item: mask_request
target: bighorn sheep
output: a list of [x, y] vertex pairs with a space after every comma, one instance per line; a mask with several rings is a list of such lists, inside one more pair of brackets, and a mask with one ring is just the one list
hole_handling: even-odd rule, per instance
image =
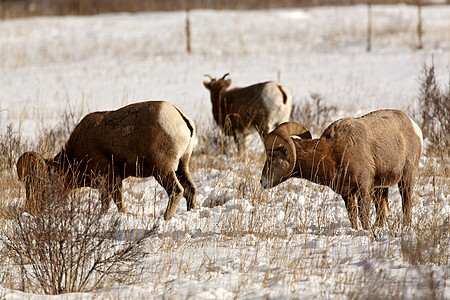
[[248, 152], [249, 141], [250, 134], [252, 130], [257, 130], [263, 141], [265, 136], [279, 124], [289, 120], [290, 115], [292, 108], [292, 98], [288, 91], [280, 85], [272, 81], [257, 84], [242, 88], [236, 88], [226, 91], [231, 84], [231, 79], [226, 79], [228, 73], [221, 78], [217, 80], [208, 75], [204, 75], [210, 78], [210, 82], [204, 81], [204, 85], [210, 92], [213, 116], [215, 121], [227, 136], [233, 136], [236, 145], [239, 153], [246, 156]]
[[110, 201], [108, 194], [112, 197], [119, 211], [126, 213], [121, 192], [122, 180], [130, 176], [146, 177], [153, 176], [165, 189], [170, 197], [164, 216], [166, 220], [173, 216], [183, 195], [186, 197], [188, 210], [194, 209], [196, 205], [197, 189], [189, 171], [189, 162], [193, 147], [195, 132], [194, 124], [179, 110], [171, 104], [163, 101], [149, 101], [129, 105], [117, 110], [91, 113], [84, 117], [75, 128], [62, 151], [51, 160], [44, 159], [40, 154], [33, 152], [26, 152], [19, 159], [17, 163], [18, 176], [26, 184], [26, 203], [25, 208], [35, 213], [40, 204], [33, 203], [39, 196], [43, 189], [42, 182], [36, 173], [44, 170], [48, 172], [50, 168], [56, 166], [57, 171], [66, 173], [71, 185], [67, 188], [73, 188], [86, 186], [97, 187], [95, 178], [101, 174], [107, 181], [107, 190], [101, 192], [102, 210], [107, 210]]
[[[365, 231], [370, 228], [369, 215], [370, 197], [374, 198], [376, 210], [376, 217], [375, 226], [380, 227], [384, 225], [389, 210], [388, 201], [388, 188], [397, 184], [402, 198], [403, 224], [408, 225], [411, 220], [411, 207], [413, 186], [418, 167], [423, 145], [421, 130], [415, 122], [404, 113], [398, 110], [378, 110], [357, 118], [346, 118], [338, 120], [327, 127], [319, 139], [312, 139], [311, 135], [307, 128], [297, 123], [291, 122], [283, 123], [268, 135], [265, 140], [266, 159], [261, 178], [261, 185], [266, 189], [271, 188], [292, 177], [303, 178], [319, 184], [329, 186], [344, 199], [352, 229], [358, 229], [356, 198], [358, 198], [359, 218]], [[293, 139], [293, 135], [301, 138]]]

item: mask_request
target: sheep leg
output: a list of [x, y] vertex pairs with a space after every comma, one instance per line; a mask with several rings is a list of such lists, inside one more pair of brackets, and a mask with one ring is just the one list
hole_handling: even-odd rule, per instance
[[399, 181], [398, 186], [402, 199], [403, 221], [403, 226], [407, 226], [411, 223], [412, 195], [413, 185], [412, 183], [414, 176], [411, 175], [407, 176], [403, 175], [402, 179]]
[[168, 175], [162, 177], [158, 177], [157, 180], [166, 191], [169, 197], [168, 205], [164, 214], [164, 219], [167, 220], [171, 218], [175, 213], [177, 209], [184, 192], [184, 190], [177, 177], [175, 172], [171, 171]]
[[109, 172], [107, 179], [107, 188], [102, 191], [101, 196], [101, 202], [102, 206], [101, 208], [102, 212], [106, 212], [109, 208], [110, 202], [112, 197], [114, 201], [119, 212], [126, 214], [126, 210], [123, 202], [122, 193], [122, 178], [118, 175], [121, 171], [116, 167], [114, 167], [114, 172]]
[[239, 133], [241, 134], [237, 134], [233, 135], [235, 142], [239, 155], [245, 158], [249, 157], [248, 156], [248, 152], [251, 136], [246, 133]]
[[365, 191], [362, 191], [359, 196], [358, 199], [358, 211], [360, 220], [362, 224], [363, 229], [365, 230], [369, 230], [370, 228], [369, 216], [370, 206], [371, 201], [370, 200], [370, 196], [369, 192]]
[[127, 214], [124, 204], [122, 194], [122, 179], [120, 176], [116, 176], [115, 181], [113, 187], [113, 198], [117, 208], [119, 212]]
[[188, 159], [184, 159], [182, 158], [176, 172], [177, 177], [184, 189], [184, 196], [187, 202], [187, 210], [189, 211], [196, 208], [196, 202], [198, 191], [196, 186], [189, 171]]
[[387, 188], [374, 188], [374, 192], [373, 193], [376, 210], [376, 220], [374, 225], [377, 227], [383, 227], [386, 221], [389, 210], [388, 199], [389, 189]]
[[355, 195], [342, 195], [343, 199], [344, 199], [346, 208], [348, 213], [349, 221], [350, 219], [351, 226], [353, 229], [358, 230], [357, 214], [357, 210], [356, 199]]

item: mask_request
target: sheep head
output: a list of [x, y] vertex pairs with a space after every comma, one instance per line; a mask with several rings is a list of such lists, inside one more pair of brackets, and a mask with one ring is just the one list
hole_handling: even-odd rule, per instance
[[231, 86], [232, 81], [230, 78], [226, 79], [226, 78], [229, 74], [230, 73], [226, 73], [222, 78], [218, 79], [213, 78], [209, 75], [203, 75], [210, 79], [210, 81], [204, 81], [203, 83], [205, 87], [213, 93], [215, 92], [220, 93], [226, 90], [230, 86]]
[[42, 205], [41, 201], [42, 195], [44, 191], [44, 185], [45, 177], [47, 174], [47, 167], [48, 161], [44, 159], [41, 155], [35, 152], [26, 152], [19, 157], [16, 165], [17, 169], [17, 173], [20, 180], [25, 183], [26, 191], [26, 195], [25, 210], [33, 214], [37, 213]]
[[304, 126], [295, 122], [284, 122], [267, 135], [264, 142], [266, 154], [266, 160], [261, 177], [261, 185], [266, 189], [272, 188], [288, 179], [294, 170], [297, 158], [295, 145], [291, 137], [292, 136], [298, 136], [304, 139], [311, 139], [312, 137], [308, 129]]

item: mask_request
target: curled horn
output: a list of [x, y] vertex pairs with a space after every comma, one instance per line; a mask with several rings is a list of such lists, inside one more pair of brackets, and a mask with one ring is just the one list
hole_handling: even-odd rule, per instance
[[229, 73], [227, 73], [220, 79], [223, 80], [226, 78], [227, 75], [228, 77]]
[[213, 80], [212, 76], [208, 75], [209, 74], [205, 74], [203, 75], [207, 77], [212, 81]]
[[298, 136], [304, 139], [311, 139], [312, 137], [310, 132], [305, 126], [295, 122], [286, 122], [281, 124], [277, 127], [270, 133], [268, 135], [265, 140], [265, 146], [266, 150], [272, 150], [279, 147], [283, 147], [287, 150], [290, 163], [289, 168], [284, 176], [289, 176], [293, 171], [295, 167], [296, 161], [296, 151], [294, 143], [291, 137], [292, 135]]

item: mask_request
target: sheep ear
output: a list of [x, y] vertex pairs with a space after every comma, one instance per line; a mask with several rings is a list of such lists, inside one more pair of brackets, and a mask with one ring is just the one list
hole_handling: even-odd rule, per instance
[[210, 82], [204, 81], [203, 83], [206, 88], [209, 89], [210, 89]]

